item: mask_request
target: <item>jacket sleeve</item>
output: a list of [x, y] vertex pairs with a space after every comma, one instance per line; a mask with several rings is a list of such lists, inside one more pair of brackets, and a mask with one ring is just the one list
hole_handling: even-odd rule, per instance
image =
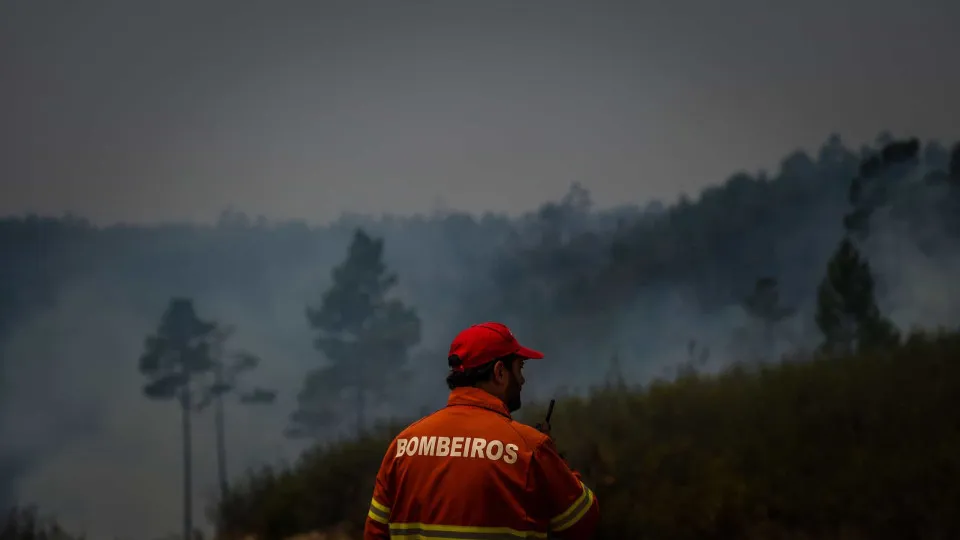
[[393, 502], [392, 468], [394, 453], [396, 449], [395, 439], [388, 448], [376, 477], [373, 493], [364, 526], [364, 540], [389, 540], [390, 536], [389, 524]]
[[555, 445], [551, 439], [547, 439], [535, 449], [531, 465], [531, 481], [541, 518], [549, 524], [549, 530], [552, 537], [568, 540], [578, 540], [592, 538], [599, 521], [599, 504], [596, 496], [581, 480], [580, 475], [572, 470], [558, 452]]

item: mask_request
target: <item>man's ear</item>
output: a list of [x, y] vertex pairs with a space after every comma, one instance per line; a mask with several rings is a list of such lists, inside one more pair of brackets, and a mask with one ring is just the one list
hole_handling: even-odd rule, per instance
[[506, 377], [506, 373], [507, 369], [503, 361], [497, 360], [493, 368], [494, 382], [498, 382]]

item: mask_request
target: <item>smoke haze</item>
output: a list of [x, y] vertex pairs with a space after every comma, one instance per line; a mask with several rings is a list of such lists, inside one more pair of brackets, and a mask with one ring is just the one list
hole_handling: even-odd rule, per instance
[[[519, 219], [444, 213], [410, 218], [347, 217], [326, 227], [249, 221], [244, 215], [226, 213], [217, 226], [97, 227], [62, 221], [17, 250], [9, 243], [4, 255], [13, 271], [43, 265], [49, 303], [25, 301], [7, 316], [0, 353], [4, 389], [0, 420], [4, 462], [17, 465], [5, 481], [9, 499], [37, 503], [68, 525], [98, 535], [137, 538], [175, 530], [180, 510], [179, 412], [173, 404], [143, 399], [136, 361], [171, 295], [192, 296], [201, 316], [237, 326], [231, 347], [248, 350], [264, 358], [261, 367], [247, 375], [247, 383], [279, 389], [279, 401], [269, 406], [228, 405], [228, 452], [233, 476], [252, 466], [295, 460], [305, 443], [281, 437], [305, 372], [321, 363], [303, 312], [307, 304], [316, 304], [356, 225], [385, 238], [387, 264], [401, 276], [397, 294], [417, 308], [424, 322], [424, 339], [413, 356], [414, 379], [402, 400], [378, 404], [373, 413], [379, 417], [415, 415], [442, 405], [445, 349], [456, 330], [477, 320], [498, 319], [511, 323], [522, 340], [547, 352], [549, 360], [531, 365], [527, 401], [562, 391], [581, 391], [605, 378], [614, 354], [630, 382], [670, 376], [690, 358], [689, 341], [711, 350], [701, 369], [713, 371], [745, 354], [742, 341], [752, 322], [739, 304], [758, 277], [769, 275], [779, 279], [783, 301], [799, 312], [784, 325], [777, 351], [814, 347], [818, 335], [812, 320], [816, 286], [840, 235], [847, 180], [855, 174], [858, 157], [833, 138], [814, 157], [792, 155], [775, 178], [760, 181], [739, 176], [687, 203], [668, 208], [592, 210], [588, 192], [579, 187]], [[958, 267], [955, 238], [927, 231], [924, 252], [918, 251], [917, 232], [880, 213], [869, 254], [882, 283], [881, 305], [901, 327], [956, 325], [958, 291], [950, 278]], [[568, 289], [568, 278], [609, 263], [611, 240], [625, 235], [654, 262], [692, 270], [662, 275], [649, 284], [635, 283], [632, 295], [593, 310]], [[215, 461], [212, 417], [204, 412], [194, 423], [198, 515], [215, 494]], [[6, 221], [2, 226], [12, 230], [42, 230], [40, 222]], [[936, 154], [917, 171], [946, 168], [946, 155]], [[737, 212], [755, 214], [717, 234], [717, 224], [735, 222]], [[499, 296], [519, 283], [527, 296]], [[722, 258], [703, 244], [714, 233]], [[715, 214], [739, 200], [731, 215]]]
[[[171, 296], [191, 296], [201, 317], [237, 326], [230, 345], [263, 357], [245, 383], [280, 390], [275, 405], [227, 407], [228, 466], [233, 477], [254, 466], [294, 460], [305, 444], [282, 437], [305, 373], [322, 364], [303, 311], [318, 302], [357, 225], [385, 239], [386, 261], [401, 279], [396, 294], [419, 310], [424, 338], [412, 356], [413, 377], [402, 399], [377, 405], [374, 415], [410, 417], [443, 404], [446, 347], [456, 330], [481, 320], [501, 320], [550, 359], [530, 365], [526, 401], [585, 388], [604, 379], [614, 355], [631, 382], [671, 376], [690, 358], [689, 342], [710, 350], [699, 368], [713, 372], [732, 361], [816, 346], [816, 287], [841, 234], [849, 183], [868, 144], [882, 131], [927, 139], [915, 180], [949, 166], [948, 146], [959, 138], [960, 72], [955, 68], [960, 3], [953, 1], [811, 0], [789, 7], [751, 0], [642, 3], [516, 2], [230, 2], [86, 2], [53, 6], [40, 0], [5, 3], [0, 10], [0, 213], [0, 248], [0, 504], [36, 503], [68, 527], [105, 538], [152, 538], [179, 529], [181, 498], [179, 412], [174, 404], [145, 400], [136, 361]], [[879, 278], [881, 308], [903, 329], [959, 323], [957, 228], [934, 207], [957, 194], [942, 186], [906, 206], [910, 219], [878, 212], [866, 252]], [[784, 304], [797, 309], [767, 350], [756, 344], [754, 323], [739, 305], [759, 277], [776, 277]], [[213, 417], [206, 411], [193, 422], [197, 518], [216, 492]]]

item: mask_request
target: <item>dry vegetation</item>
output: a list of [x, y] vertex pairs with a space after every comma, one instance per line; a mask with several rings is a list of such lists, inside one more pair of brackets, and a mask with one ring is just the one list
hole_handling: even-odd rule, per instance
[[[659, 382], [641, 389], [614, 385], [595, 389], [588, 397], [570, 397], [558, 403], [554, 432], [559, 445], [598, 493], [603, 514], [599, 538], [720, 539], [927, 539], [960, 538], [960, 419], [960, 336], [954, 333], [931, 336], [918, 334], [888, 352], [794, 361], [754, 368], [734, 367], [714, 377], [689, 372], [673, 382]], [[304, 531], [326, 531], [338, 538], [358, 537], [375, 473], [390, 435], [397, 425], [360, 440], [315, 449], [291, 469], [260, 471], [247, 477], [219, 508], [223, 537], [282, 538]], [[542, 413], [533, 406], [526, 414], [531, 417]]]

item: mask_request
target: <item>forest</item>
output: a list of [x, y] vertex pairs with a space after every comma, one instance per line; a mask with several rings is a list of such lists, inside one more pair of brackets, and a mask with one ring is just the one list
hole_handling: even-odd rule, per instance
[[[945, 413], [960, 401], [957, 367], [960, 290], [954, 277], [960, 268], [960, 146], [880, 135], [872, 146], [852, 150], [832, 135], [813, 156], [800, 151], [784, 158], [777, 172], [742, 173], [677, 202], [594, 209], [586, 182], [523, 217], [442, 212], [421, 216], [346, 216], [327, 226], [271, 222], [227, 211], [216, 225], [94, 226], [80, 218], [27, 216], [0, 220], [0, 439], [14, 442], [0, 447], [0, 504], [12, 509], [0, 531], [1, 538], [57, 538], [56, 525], [90, 538], [158, 538], [183, 528], [219, 538], [281, 538], [313, 530], [355, 537], [382, 453], [392, 432], [444, 403], [445, 349], [455, 331], [476, 321], [500, 320], [549, 358], [531, 370], [527, 403], [558, 397], [555, 437], [574, 467], [582, 471], [602, 502], [601, 538], [954, 538], [960, 525], [949, 509], [960, 503], [960, 423]], [[536, 404], [521, 411], [525, 419], [540, 414]]]

